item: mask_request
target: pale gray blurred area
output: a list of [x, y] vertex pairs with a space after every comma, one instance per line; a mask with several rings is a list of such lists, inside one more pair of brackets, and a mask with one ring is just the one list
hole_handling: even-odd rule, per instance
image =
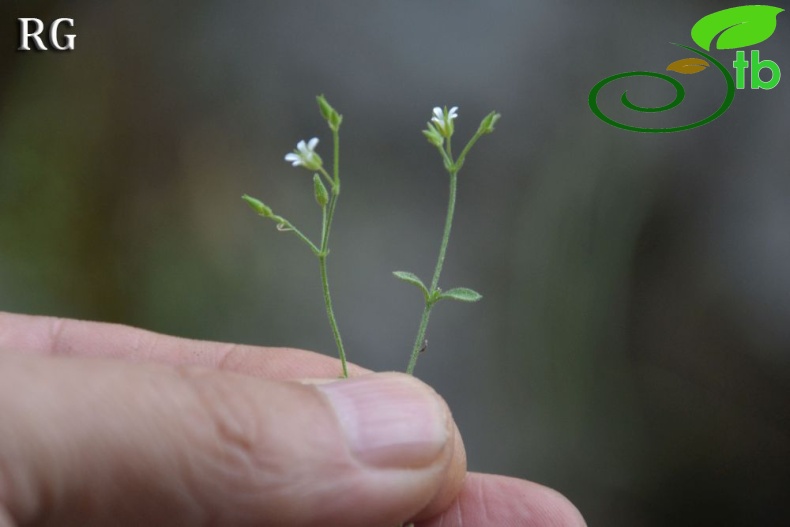
[[[687, 52], [669, 43], [693, 44], [688, 31], [701, 16], [738, 3], [691, 1], [344, 1], [49, 1], [0, 4], [0, 21], [9, 32], [0, 55], [0, 310], [119, 322], [186, 337], [336, 352], [323, 307], [317, 262], [306, 247], [245, 207], [239, 196], [251, 193], [317, 239], [320, 220], [309, 173], [283, 162], [298, 140], [317, 136], [324, 162], [331, 160], [331, 136], [317, 110], [314, 97], [322, 92], [342, 115], [342, 192], [333, 229], [329, 272], [336, 313], [351, 361], [375, 370], [405, 370], [422, 309], [419, 291], [394, 279], [392, 270], [411, 271], [429, 281], [437, 255], [446, 206], [448, 180], [437, 154], [420, 132], [436, 105], [459, 106], [455, 145], [461, 145], [491, 109], [503, 114], [494, 135], [481, 138], [460, 173], [456, 218], [441, 287], [469, 286], [485, 295], [480, 304], [441, 303], [434, 312], [417, 374], [447, 398], [465, 439], [471, 469], [531, 479], [556, 488], [577, 504], [591, 527], [782, 526], [790, 515], [790, 163], [790, 79], [771, 90], [739, 90], [730, 111], [707, 126], [676, 134], [639, 134], [613, 128], [593, 116], [586, 98], [593, 85], [611, 74], [640, 69], [660, 72]], [[75, 17], [76, 49], [73, 53], [13, 53], [11, 28], [18, 16]], [[724, 98], [724, 83], [714, 70], [684, 79], [688, 99], [668, 116], [630, 116], [636, 123], [686, 124], [713, 112]], [[781, 13], [776, 34], [757, 48], [790, 74], [790, 14]], [[675, 95], [665, 86], [643, 79], [608, 94], [612, 101], [627, 87], [636, 102], [668, 101]], [[729, 67], [735, 52], [717, 50], [714, 55]]]

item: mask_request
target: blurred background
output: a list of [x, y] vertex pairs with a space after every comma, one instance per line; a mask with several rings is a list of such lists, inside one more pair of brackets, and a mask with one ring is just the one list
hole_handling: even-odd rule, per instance
[[[342, 195], [331, 242], [330, 277], [336, 311], [351, 360], [371, 369], [404, 370], [422, 309], [419, 292], [391, 277], [394, 270], [409, 270], [429, 280], [438, 249], [446, 206], [447, 178], [435, 151], [420, 133], [434, 105], [460, 106], [456, 145], [471, 135], [487, 111], [503, 114], [495, 134], [481, 139], [460, 175], [456, 221], [441, 286], [470, 286], [486, 297], [478, 304], [443, 303], [435, 310], [417, 374], [448, 399], [466, 441], [471, 469], [532, 479], [559, 489], [579, 506], [591, 526], [624, 527], [787, 525], [790, 472], [790, 80], [769, 91], [739, 90], [730, 111], [708, 126], [676, 134], [637, 134], [606, 125], [591, 113], [586, 98], [593, 85], [608, 75], [635, 70], [663, 71], [670, 62], [691, 55], [669, 42], [691, 44], [690, 28], [702, 16], [739, 3], [720, 1], [535, 1], [335, 2], [190, 0], [169, 2], [5, 0], [0, 12], [0, 310], [117, 322], [186, 337], [308, 349], [336, 353], [323, 308], [317, 262], [301, 243], [251, 212], [239, 197], [249, 192], [316, 238], [320, 222], [308, 171], [291, 168], [282, 158], [299, 140], [319, 136], [319, 153], [330, 160], [331, 137], [313, 101], [322, 92], [342, 114]], [[685, 125], [713, 112], [725, 95], [722, 78], [711, 71], [682, 79], [688, 100], [669, 115], [630, 116], [615, 105], [626, 87], [636, 103], [658, 105], [673, 99], [674, 90], [655, 81], [634, 79], [601, 94], [601, 106], [635, 124]], [[17, 52], [17, 17], [75, 18], [76, 52]], [[782, 13], [776, 34], [758, 49], [790, 73], [790, 15]], [[729, 66], [735, 51], [715, 51], [714, 56]]]

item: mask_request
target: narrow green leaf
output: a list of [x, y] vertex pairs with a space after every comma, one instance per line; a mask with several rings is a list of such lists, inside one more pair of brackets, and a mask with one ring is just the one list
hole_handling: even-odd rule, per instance
[[479, 301], [483, 296], [471, 289], [465, 288], [454, 288], [443, 293], [439, 297], [439, 299], [450, 299], [465, 302], [474, 302]]
[[774, 33], [777, 24], [776, 17], [785, 9], [764, 5], [748, 5], [726, 9], [715, 12], [700, 19], [693, 27], [691, 31], [691, 36], [695, 43], [708, 52], [715, 38], [720, 35], [716, 43], [716, 49], [733, 49], [753, 46], [766, 40]]
[[427, 299], [429, 294], [427, 288], [423, 283], [417, 276], [412, 273], [400, 271], [393, 272], [395, 277], [403, 281], [413, 285], [417, 287], [422, 291], [425, 298]]

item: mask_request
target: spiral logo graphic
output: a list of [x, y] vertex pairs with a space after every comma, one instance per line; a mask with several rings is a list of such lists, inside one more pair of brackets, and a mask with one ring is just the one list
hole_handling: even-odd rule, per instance
[[[697, 57], [678, 60], [668, 66], [666, 70], [685, 75], [700, 73], [713, 64], [723, 77], [727, 86], [727, 92], [724, 100], [717, 110], [709, 116], [691, 124], [665, 128], [654, 128], [629, 125], [618, 121], [605, 114], [598, 105], [598, 95], [603, 88], [610, 83], [629, 77], [651, 77], [668, 83], [675, 88], [675, 99], [665, 105], [648, 107], [636, 105], [629, 99], [627, 91], [623, 92], [620, 101], [627, 109], [642, 113], [657, 113], [672, 110], [685, 100], [685, 89], [679, 81], [666, 74], [647, 71], [633, 71], [610, 76], [597, 83], [589, 92], [588, 103], [593, 113], [605, 123], [623, 130], [646, 133], [670, 133], [688, 130], [708, 124], [725, 113], [733, 102], [736, 90], [736, 82], [729, 70], [713, 57], [704, 51], [680, 44], [674, 44], [697, 55]], [[776, 17], [784, 9], [763, 5], [754, 5], [725, 9], [704, 17], [695, 24], [691, 32], [692, 39], [704, 50], [709, 51], [714, 39], [718, 38], [716, 44], [717, 49], [733, 49], [752, 46], [768, 39], [776, 29]], [[759, 61], [759, 52], [757, 52], [757, 64], [752, 64], [752, 88], [770, 89], [778, 83], [778, 66], [771, 61]], [[742, 89], [745, 68], [750, 67], [743, 57], [743, 51], [739, 51], [737, 61], [732, 64], [738, 69], [738, 89]], [[767, 88], [760, 82], [759, 72], [762, 67], [771, 67], [772, 75], [777, 74], [776, 82]], [[770, 62], [769, 66], [762, 65]]]
[[685, 90], [680, 82], [666, 74], [644, 71], [637, 71], [618, 74], [605, 78], [594, 86], [589, 95], [589, 105], [595, 115], [608, 124], [625, 130], [648, 133], [667, 133], [683, 131], [702, 126], [714, 120], [724, 114], [733, 102], [735, 94], [735, 83], [733, 77], [722, 64], [706, 53], [680, 44], [675, 44], [689, 50], [705, 58], [715, 65], [722, 74], [727, 84], [727, 94], [721, 106], [711, 115], [701, 120], [691, 124], [667, 128], [651, 128], [632, 126], [616, 121], [604, 114], [598, 106], [597, 99], [600, 90], [609, 83], [624, 78], [642, 76], [657, 78], [670, 84], [676, 89], [676, 95], [674, 100], [665, 105], [657, 107], [643, 107], [633, 104], [628, 98], [628, 91], [623, 92], [621, 99], [622, 104], [626, 107], [637, 112], [652, 113], [668, 111], [676, 107], [682, 103], [685, 97]]

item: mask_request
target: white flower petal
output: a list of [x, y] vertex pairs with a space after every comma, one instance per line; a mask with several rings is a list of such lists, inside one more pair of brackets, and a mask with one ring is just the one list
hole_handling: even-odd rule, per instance
[[[311, 155], [313, 146], [306, 144], [305, 140], [301, 140], [297, 146], [297, 147], [300, 153], [303, 157], [307, 157]], [[313, 140], [310, 140], [311, 145], [313, 142]]]
[[316, 137], [315, 137], [311, 139], [310, 140], [307, 146], [310, 151], [313, 151], [317, 145], [319, 141], [320, 140]]
[[301, 159], [296, 153], [289, 153], [287, 154], [286, 154], [284, 159], [289, 162], [298, 161]]
[[433, 110], [434, 118], [443, 119], [443, 115], [444, 116], [442, 108], [438, 107], [435, 107]]

